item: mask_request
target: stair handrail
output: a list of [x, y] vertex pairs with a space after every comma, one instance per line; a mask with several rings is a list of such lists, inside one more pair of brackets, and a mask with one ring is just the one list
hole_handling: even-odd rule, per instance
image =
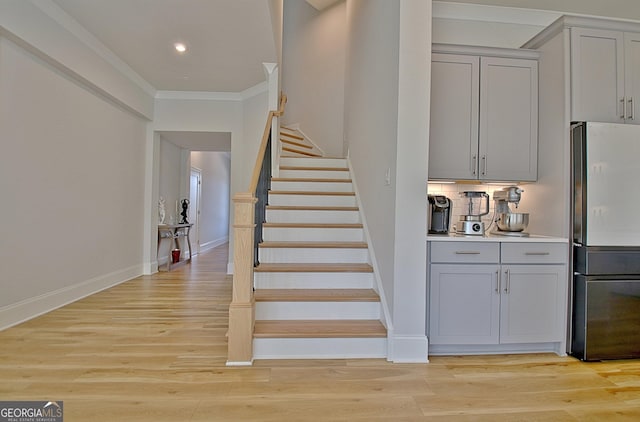
[[[279, 109], [269, 111], [248, 191], [236, 193], [233, 198], [234, 208], [234, 231], [232, 300], [229, 307], [228, 349], [227, 365], [246, 365], [251, 363], [253, 359], [253, 334], [255, 322], [255, 303], [253, 291], [253, 269], [256, 262], [258, 242], [262, 240], [262, 225], [271, 175], [271, 135], [274, 118], [282, 116], [287, 99], [286, 95], [281, 93]], [[256, 203], [258, 209], [256, 213]]]

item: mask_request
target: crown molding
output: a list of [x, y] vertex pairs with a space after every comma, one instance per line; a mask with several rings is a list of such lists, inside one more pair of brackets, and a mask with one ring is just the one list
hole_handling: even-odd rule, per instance
[[478, 21], [516, 24], [547, 27], [564, 13], [543, 10], [496, 6], [437, 1], [432, 2], [432, 10], [433, 18], [444, 19]]

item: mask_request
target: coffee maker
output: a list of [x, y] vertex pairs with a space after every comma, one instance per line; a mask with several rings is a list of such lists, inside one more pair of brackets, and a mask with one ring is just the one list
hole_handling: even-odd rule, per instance
[[449, 230], [451, 207], [451, 200], [445, 196], [441, 195], [428, 195], [428, 201], [429, 205], [428, 212], [428, 234], [447, 234]]

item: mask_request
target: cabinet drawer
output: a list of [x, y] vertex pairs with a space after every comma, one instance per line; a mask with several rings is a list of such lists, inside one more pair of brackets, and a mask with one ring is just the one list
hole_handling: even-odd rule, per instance
[[498, 242], [431, 242], [431, 263], [498, 263], [500, 256], [500, 248]]
[[501, 263], [506, 264], [547, 264], [552, 263], [563, 264], [567, 264], [568, 258], [568, 248], [567, 244], [561, 243], [503, 243], [501, 249]]

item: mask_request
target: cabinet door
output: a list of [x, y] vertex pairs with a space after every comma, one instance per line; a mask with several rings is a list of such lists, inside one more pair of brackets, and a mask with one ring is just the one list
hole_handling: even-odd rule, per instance
[[485, 180], [535, 181], [537, 177], [538, 111], [538, 84], [537, 61], [521, 59], [482, 57], [481, 62], [480, 97], [479, 178]]
[[624, 58], [623, 33], [618, 31], [612, 31], [582, 28], [571, 28], [571, 120], [576, 121], [624, 122]]
[[429, 179], [477, 179], [476, 169], [477, 165], [478, 137], [479, 71], [479, 57], [471, 56], [433, 53], [432, 57], [431, 102], [431, 115], [429, 149]]
[[464, 265], [432, 264], [430, 272], [429, 317], [429, 331], [428, 335], [430, 344], [497, 344], [499, 339], [499, 318], [500, 296], [498, 282], [498, 265]]
[[554, 342], [563, 341], [566, 326], [565, 317], [567, 305], [566, 288], [567, 284], [566, 265], [502, 265], [502, 288], [500, 322], [500, 343], [523, 343]]
[[640, 109], [638, 101], [640, 101], [640, 33], [625, 33], [624, 38], [625, 46], [624, 50], [625, 64], [625, 123], [640, 124]]

